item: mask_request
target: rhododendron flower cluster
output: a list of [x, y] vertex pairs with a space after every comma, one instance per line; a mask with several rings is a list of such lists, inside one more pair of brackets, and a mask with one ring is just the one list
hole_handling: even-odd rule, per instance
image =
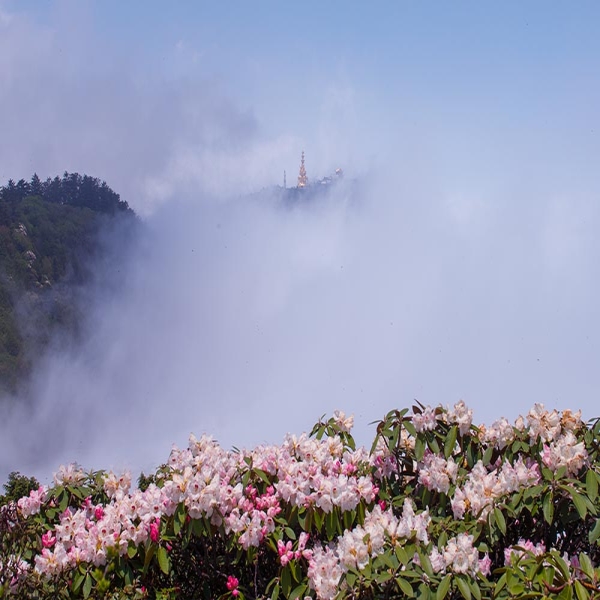
[[538, 403], [531, 409], [527, 415], [527, 420], [530, 439], [534, 442], [538, 437], [546, 442], [550, 442], [558, 438], [561, 432], [574, 432], [582, 426], [581, 415], [581, 411], [574, 412], [567, 410], [560, 413], [555, 409], [551, 411], [547, 411], [543, 404]]
[[579, 442], [575, 436], [569, 431], [557, 438], [548, 444], [544, 444], [542, 458], [544, 464], [553, 471], [557, 471], [561, 467], [565, 467], [568, 474], [573, 475], [577, 474], [587, 461], [588, 456], [583, 442]]
[[346, 530], [335, 544], [331, 544], [326, 548], [315, 547], [309, 564], [308, 575], [311, 588], [315, 590], [319, 598], [330, 599], [335, 597], [340, 577], [349, 569], [364, 569], [371, 559], [381, 553], [386, 545], [393, 548], [403, 540], [412, 538], [424, 544], [428, 544], [428, 534], [427, 529], [431, 521], [427, 511], [415, 515], [413, 503], [409, 499], [405, 500], [401, 517], [397, 518], [391, 510], [384, 511], [377, 505], [366, 514], [364, 524], [351, 530]]
[[442, 456], [436, 455], [428, 450], [419, 466], [419, 482], [429, 489], [444, 493], [448, 493], [450, 487], [450, 483], [455, 483], [458, 471], [458, 466], [455, 461], [451, 458], [447, 460]]
[[103, 508], [86, 501], [81, 509], [75, 510], [67, 509], [61, 515], [54, 531], [45, 533], [46, 539], [53, 542], [45, 544], [42, 553], [35, 558], [35, 570], [50, 575], [65, 569], [75, 567], [81, 562], [91, 563], [97, 566], [105, 565], [111, 550], [124, 556], [130, 543], [137, 545], [144, 543], [153, 535], [158, 539], [158, 528], [157, 521], [162, 517], [165, 500], [161, 490], [152, 484], [145, 492], [136, 491], [131, 495], [121, 494]]
[[465, 435], [471, 428], [473, 417], [473, 411], [466, 406], [465, 402], [461, 400], [445, 413], [445, 420], [450, 423], [457, 424], [461, 435]]
[[[473, 412], [461, 400], [452, 407], [414, 406], [412, 411], [391, 411], [379, 425], [371, 450], [355, 448], [351, 433], [354, 419], [337, 410], [329, 421], [319, 421], [311, 434], [287, 435], [281, 445], [263, 445], [250, 450], [227, 451], [209, 436], [190, 436], [187, 448], [173, 448], [167, 461], [142, 489], [132, 489], [130, 473], [88, 474], [75, 464], [59, 468], [52, 487], [42, 486], [0, 511], [0, 595], [24, 593], [25, 586], [51, 586], [62, 580], [70, 597], [97, 597], [114, 592], [124, 597], [143, 598], [147, 587], [165, 581], [164, 597], [297, 597], [330, 600], [346, 595], [366, 598], [428, 595], [435, 588], [437, 597], [513, 598], [526, 589], [541, 597], [553, 590], [574, 589], [578, 600], [600, 593], [599, 551], [600, 529], [598, 457], [600, 425], [584, 426], [579, 412], [547, 410], [539, 403], [512, 425], [503, 417], [488, 427], [472, 425]], [[189, 571], [179, 566], [189, 553], [195, 552]], [[543, 571], [522, 566], [543, 559]], [[194, 582], [194, 572], [203, 572], [203, 583]], [[182, 592], [182, 577], [191, 592]]]
[[18, 500], [17, 502], [19, 509], [24, 516], [31, 516], [36, 514], [39, 512], [42, 505], [47, 500], [47, 489], [45, 486], [41, 486], [36, 490], [32, 490], [29, 495]]
[[493, 423], [488, 429], [483, 425], [479, 426], [480, 434], [480, 439], [486, 444], [491, 445], [500, 450], [504, 448], [514, 440], [516, 427], [510, 424], [506, 418], [501, 418]]
[[516, 545], [506, 548], [504, 551], [505, 564], [509, 565], [513, 559], [517, 559], [524, 556], [528, 553], [534, 556], [539, 556], [544, 554], [546, 550], [545, 545], [542, 543], [535, 544], [529, 540], [519, 539]]
[[231, 593], [234, 597], [239, 595], [239, 590], [237, 589], [239, 584], [239, 582], [237, 578], [233, 576], [229, 576], [226, 584], [227, 588]]
[[474, 536], [464, 533], [460, 533], [457, 537], [450, 539], [441, 552], [435, 547], [430, 556], [431, 563], [435, 572], [446, 572], [446, 570], [451, 570], [456, 573], [468, 574], [475, 576], [479, 573], [485, 575], [489, 575], [491, 562], [488, 553], [481, 559], [478, 550], [473, 546]]
[[423, 411], [414, 415], [413, 420], [414, 427], [417, 432], [430, 431], [434, 429], [437, 425], [438, 417], [434, 408], [430, 407], [426, 407]]
[[54, 475], [54, 481], [56, 485], [64, 485], [71, 484], [76, 485], [84, 481], [86, 477], [85, 471], [80, 466], [75, 463], [72, 463], [68, 465], [61, 465], [58, 470]]
[[540, 479], [539, 469], [537, 463], [532, 463], [528, 468], [521, 457], [513, 466], [507, 462], [500, 467], [489, 471], [479, 460], [468, 476], [466, 481], [462, 487], [457, 486], [451, 502], [454, 517], [459, 519], [464, 517], [465, 512], [469, 512], [480, 520], [486, 519], [495, 501], [509, 494], [527, 486], [536, 485]]

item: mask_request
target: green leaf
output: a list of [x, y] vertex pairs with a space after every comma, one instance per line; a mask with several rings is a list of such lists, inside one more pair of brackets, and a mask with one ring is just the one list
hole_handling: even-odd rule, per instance
[[417, 433], [415, 428], [413, 424], [410, 420], [407, 420], [403, 422], [403, 426], [412, 437], [416, 437]]
[[263, 470], [256, 468], [255, 467], [254, 472], [254, 473], [258, 475], [263, 482], [264, 482], [268, 485], [272, 484], [271, 483], [268, 476], [267, 475]]
[[313, 519], [315, 527], [319, 533], [321, 531], [323, 523], [323, 514], [320, 509], [315, 509], [313, 513]]
[[160, 546], [157, 551], [157, 557], [160, 569], [165, 574], [169, 574], [170, 570], [170, 561], [166, 549], [162, 546]]
[[301, 596], [303, 595], [307, 588], [307, 584], [301, 584], [294, 589], [290, 595], [288, 600], [295, 600]]
[[430, 583], [424, 583], [419, 586], [418, 591], [418, 600], [435, 600], [435, 596], [430, 586]]
[[539, 496], [544, 488], [544, 486], [538, 485], [526, 488], [523, 493], [523, 497], [526, 498], [533, 497], [531, 496], [539, 497]]
[[451, 427], [446, 437], [444, 445], [444, 455], [447, 460], [452, 454], [454, 450], [457, 438], [458, 432], [458, 426], [454, 425], [455, 426]]
[[389, 447], [393, 449], [397, 448], [398, 443], [400, 436], [400, 429], [401, 428], [398, 427], [394, 428], [392, 436], [390, 442]]
[[597, 541], [600, 537], [600, 519], [597, 519], [595, 524], [593, 528], [589, 533], [588, 539], [591, 544]]
[[590, 500], [594, 503], [598, 495], [598, 477], [593, 469], [588, 469], [586, 476], [586, 490]]
[[397, 546], [395, 550], [396, 557], [397, 557], [400, 562], [401, 563], [405, 566], [409, 563], [410, 559], [410, 558], [407, 552], [403, 547], [399, 546]]
[[508, 585], [508, 590], [513, 597], [519, 598], [523, 596], [525, 591], [525, 586], [518, 580]]
[[582, 519], [584, 519], [587, 515], [587, 507], [583, 496], [574, 490], [570, 490], [570, 494], [576, 509]]
[[369, 561], [363, 568], [361, 572], [362, 575], [368, 579], [371, 577], [372, 571], [371, 563]]
[[133, 571], [131, 567], [129, 565], [125, 565], [122, 570], [122, 574], [123, 580], [124, 581], [126, 585], [132, 585], [134, 580], [135, 580], [135, 576]]
[[378, 556], [374, 561], [374, 568], [377, 564], [376, 570], [388, 568], [394, 570], [396, 570], [399, 564], [399, 562], [394, 554], [393, 556], [387, 552], [385, 552]]
[[446, 575], [441, 581], [438, 587], [436, 595], [436, 600], [444, 600], [449, 590], [451, 582], [451, 575]]
[[438, 539], [438, 543], [439, 547], [442, 547], [446, 545], [448, 540], [448, 535], [446, 531], [442, 531], [439, 536]]
[[344, 529], [351, 530], [354, 518], [354, 516], [353, 511], [344, 511], [343, 513], [343, 517]]
[[506, 522], [504, 516], [502, 512], [498, 507], [494, 508], [494, 516], [497, 524], [499, 528], [503, 535], [506, 535]]
[[576, 595], [578, 599], [579, 600], [589, 600], [589, 593], [579, 580], [575, 580], [574, 584]]
[[481, 600], [481, 592], [479, 586], [476, 581], [473, 580], [469, 580], [468, 583], [473, 596], [474, 596], [476, 600]]
[[326, 531], [327, 537], [330, 541], [334, 537], [337, 531], [337, 526], [335, 516], [333, 510], [329, 513], [328, 513], [325, 518]]
[[244, 489], [247, 486], [250, 478], [251, 473], [250, 471], [246, 471], [242, 477], [242, 482]]
[[91, 592], [92, 588], [93, 580], [90, 574], [88, 573], [85, 578], [85, 580], [83, 584], [83, 594], [84, 598], [88, 598]]
[[292, 586], [290, 569], [286, 567], [281, 570], [281, 579], [280, 577], [282, 591], [285, 598], [288, 598], [291, 592], [291, 584]]
[[191, 522], [192, 525], [191, 530], [193, 534], [197, 537], [203, 537], [206, 533], [206, 529], [205, 524], [203, 519], [192, 519]]
[[465, 600], [471, 600], [471, 596], [472, 597], [470, 588], [466, 580], [460, 577], [457, 577], [456, 580], [459, 590], [461, 594]]
[[483, 464], [486, 465], [490, 464], [492, 457], [494, 449], [495, 448], [491, 445], [486, 448], [486, 449], [483, 456]]
[[393, 578], [394, 574], [393, 572], [387, 571], [382, 571], [375, 576], [375, 581], [379, 584], [383, 584]]
[[85, 575], [78, 571], [74, 575], [72, 584], [71, 588], [74, 593], [77, 593], [79, 589], [84, 581], [85, 577]]
[[300, 575], [297, 562], [293, 560], [288, 563], [293, 580], [297, 583], [300, 583]]
[[573, 589], [570, 585], [566, 585], [568, 586], [564, 587], [557, 597], [558, 598], [562, 600], [572, 600], [573, 596]]
[[432, 578], [434, 575], [433, 569], [428, 555], [424, 552], [418, 551], [418, 554], [422, 568], [428, 577]]
[[496, 583], [495, 588], [495, 592], [494, 590], [495, 595], [498, 595], [502, 589], [506, 586], [507, 576], [505, 571], [501, 576]]
[[173, 526], [175, 535], [178, 535], [182, 527], [185, 522], [186, 516], [186, 512], [183, 503], [179, 503], [177, 507], [176, 511], [174, 515]]
[[581, 568], [586, 575], [591, 579], [595, 578], [594, 577], [594, 571], [591, 560], [588, 555], [583, 552], [579, 554], [579, 560]]
[[279, 596], [280, 587], [279, 584], [276, 584], [271, 595], [271, 600], [277, 600], [277, 599]]
[[415, 440], [415, 457], [417, 461], [421, 461], [424, 455], [425, 449], [425, 444], [423, 438], [419, 435]]
[[554, 474], [549, 468], [545, 467], [544, 466], [541, 470], [542, 475], [544, 480], [549, 481], [553, 481], [554, 479]]
[[543, 512], [545, 521], [549, 524], [552, 524], [554, 515], [554, 509], [553, 496], [552, 491], [548, 491], [548, 493], [544, 496], [543, 501]]
[[69, 500], [68, 494], [64, 490], [59, 501], [59, 508], [60, 512], [64, 512], [68, 506]]
[[409, 582], [405, 579], [401, 577], [397, 577], [396, 582], [401, 591], [407, 596], [412, 598], [414, 594], [413, 589]]
[[345, 579], [348, 586], [351, 590], [353, 588], [355, 583], [357, 579], [357, 575], [356, 573], [352, 571], [348, 571], [345, 576]]
[[559, 556], [554, 556], [554, 562], [566, 582], [570, 579], [570, 567], [563, 558]]

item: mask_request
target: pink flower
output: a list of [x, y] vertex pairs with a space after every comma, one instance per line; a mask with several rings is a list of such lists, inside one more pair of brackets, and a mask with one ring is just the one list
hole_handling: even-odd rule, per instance
[[46, 533], [42, 535], [42, 544], [44, 548], [50, 548], [54, 545], [56, 541], [56, 537], [52, 536], [52, 532], [51, 531], [47, 531]]
[[97, 521], [101, 520], [103, 518], [104, 514], [104, 510], [102, 506], [98, 505], [94, 510], [94, 516]]
[[150, 524], [150, 537], [152, 542], [156, 543], [158, 542], [160, 538], [159, 527], [159, 522], [156, 520]]
[[479, 570], [484, 576], [488, 576], [490, 574], [491, 570], [491, 560], [488, 554], [486, 553], [484, 557], [485, 558], [480, 559], [479, 562]]
[[231, 595], [235, 597], [239, 595], [239, 590], [237, 589], [239, 584], [239, 582], [237, 578], [233, 576], [229, 576], [226, 583], [227, 589], [233, 594]]
[[280, 557], [280, 561], [281, 565], [285, 567], [289, 562], [289, 561], [294, 559], [294, 553], [292, 550], [292, 542], [290, 541], [284, 544], [282, 540], [278, 540], [277, 543], [278, 549], [278, 553]]

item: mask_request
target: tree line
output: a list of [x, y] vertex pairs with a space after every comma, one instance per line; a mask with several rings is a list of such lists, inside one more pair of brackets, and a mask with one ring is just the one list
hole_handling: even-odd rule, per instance
[[126, 201], [121, 200], [120, 196], [109, 187], [106, 182], [94, 177], [77, 173], [69, 173], [65, 171], [62, 177], [47, 178], [44, 182], [35, 172], [29, 181], [22, 179], [16, 182], [10, 178], [5, 186], [0, 187], [0, 200], [9, 205], [13, 205], [30, 196], [36, 196], [55, 204], [84, 207], [100, 213], [113, 214], [120, 212], [133, 212]]
[[113, 241], [128, 239], [125, 229], [136, 226], [135, 212], [103, 181], [95, 177], [65, 172], [62, 177], [47, 178], [44, 182], [35, 173], [29, 181], [11, 179], [0, 188], [0, 406], [6, 394], [14, 394], [27, 377], [35, 361], [55, 333], [76, 335], [83, 316], [76, 300], [78, 288], [92, 280], [95, 261], [110, 252], [125, 251], [125, 245], [117, 244], [110, 250], [102, 240], [102, 234], [111, 230]]

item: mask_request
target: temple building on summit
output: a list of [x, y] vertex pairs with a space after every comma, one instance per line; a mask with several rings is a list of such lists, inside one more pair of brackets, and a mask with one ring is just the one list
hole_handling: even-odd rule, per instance
[[[296, 189], [313, 188], [316, 186], [327, 186], [333, 183], [337, 180], [341, 180], [343, 177], [343, 172], [341, 168], [336, 168], [334, 176], [327, 176], [314, 182], [309, 184], [305, 163], [305, 154], [302, 150], [299, 172]], [[284, 172], [284, 190], [286, 187], [285, 171]]]
[[287, 176], [286, 170], [283, 170], [283, 186], [279, 185], [273, 186], [272, 190], [282, 201], [291, 205], [300, 202], [307, 203], [322, 198], [338, 185], [345, 193], [339, 197], [348, 198], [348, 194], [353, 194], [356, 187], [356, 180], [351, 179], [343, 183], [344, 179], [344, 174], [341, 168], [336, 168], [334, 172], [327, 176], [309, 179], [307, 172], [305, 160], [305, 152], [301, 151], [300, 163], [297, 180], [297, 185], [288, 187]]
[[305, 165], [304, 151], [302, 151], [301, 158], [299, 173], [297, 183], [297, 188], [303, 188], [307, 186], [308, 180]]

